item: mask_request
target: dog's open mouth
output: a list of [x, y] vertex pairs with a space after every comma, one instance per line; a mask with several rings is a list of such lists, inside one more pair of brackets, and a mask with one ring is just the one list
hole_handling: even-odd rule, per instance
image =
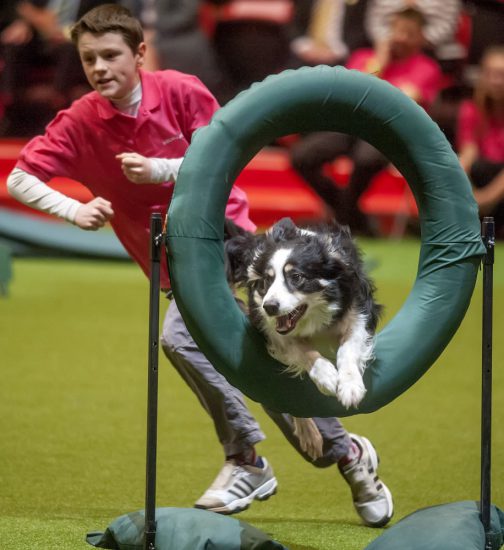
[[296, 326], [297, 322], [299, 321], [306, 311], [308, 306], [306, 304], [302, 304], [294, 309], [290, 312], [288, 314], [276, 317], [276, 331], [283, 335], [290, 333]]

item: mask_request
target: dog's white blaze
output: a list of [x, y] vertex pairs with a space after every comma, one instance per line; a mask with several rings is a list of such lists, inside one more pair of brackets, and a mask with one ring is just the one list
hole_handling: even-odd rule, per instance
[[272, 300], [278, 301], [279, 307], [279, 315], [288, 313], [298, 305], [301, 301], [299, 296], [288, 289], [285, 282], [284, 273], [284, 267], [291, 253], [291, 249], [278, 249], [273, 255], [270, 260], [267, 272], [273, 277], [273, 281], [264, 298], [263, 303]]

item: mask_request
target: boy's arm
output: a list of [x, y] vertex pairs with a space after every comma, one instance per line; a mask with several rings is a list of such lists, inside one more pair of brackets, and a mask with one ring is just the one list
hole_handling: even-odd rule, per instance
[[7, 189], [12, 196], [21, 202], [31, 207], [64, 219], [86, 230], [95, 230], [104, 225], [114, 214], [110, 202], [100, 197], [96, 197], [88, 203], [83, 204], [53, 189], [36, 177], [19, 168], [15, 168], [7, 178]]
[[167, 159], [169, 158], [149, 158], [133, 152], [129, 152], [120, 154], [115, 157], [121, 162], [121, 167], [124, 174], [131, 182], [142, 184], [152, 184], [176, 181], [183, 158]]
[[47, 185], [34, 175], [30, 174], [19, 168], [15, 168], [10, 174], [7, 179], [7, 188], [9, 193], [19, 201], [31, 207], [48, 213], [74, 223], [77, 210], [83, 204], [78, 201], [68, 197], [53, 189]]

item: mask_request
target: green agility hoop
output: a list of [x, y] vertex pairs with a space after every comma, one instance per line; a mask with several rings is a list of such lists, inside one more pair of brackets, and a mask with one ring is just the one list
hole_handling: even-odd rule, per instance
[[[477, 209], [468, 180], [443, 134], [422, 108], [391, 85], [374, 77], [339, 67], [320, 66], [284, 72], [270, 77], [240, 94], [216, 114], [209, 125], [197, 132], [183, 162], [168, 215], [167, 248], [174, 295], [189, 330], [203, 352], [219, 372], [252, 399], [272, 409], [302, 417], [321, 416], [343, 416], [372, 412], [393, 400], [418, 380], [436, 360], [449, 342], [464, 317], [474, 288], [479, 262], [485, 250], [481, 240]], [[265, 145], [280, 136], [309, 131], [336, 131], [354, 135], [369, 142], [389, 158], [407, 179], [418, 204], [422, 239], [418, 273], [413, 289], [399, 312], [377, 336], [374, 361], [369, 364], [364, 376], [367, 394], [357, 409], [346, 410], [335, 398], [323, 396], [309, 379], [292, 378], [282, 372], [283, 366], [267, 354], [263, 336], [253, 327], [235, 303], [224, 274], [223, 231], [225, 208], [234, 181], [249, 160]]]

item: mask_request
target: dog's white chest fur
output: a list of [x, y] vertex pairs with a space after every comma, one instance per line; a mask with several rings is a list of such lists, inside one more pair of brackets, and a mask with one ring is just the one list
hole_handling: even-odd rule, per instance
[[[373, 356], [373, 336], [365, 329], [365, 319], [352, 309], [339, 324], [332, 325], [310, 337], [291, 335], [282, 336], [273, 331], [268, 331], [266, 335], [268, 340], [268, 350], [271, 355], [281, 362], [286, 365], [286, 371], [294, 375], [302, 375], [307, 372], [322, 394], [336, 396], [345, 407], [357, 406], [366, 393], [362, 378], [367, 363]], [[329, 353], [332, 348], [337, 348], [335, 364], [328, 359]]]

